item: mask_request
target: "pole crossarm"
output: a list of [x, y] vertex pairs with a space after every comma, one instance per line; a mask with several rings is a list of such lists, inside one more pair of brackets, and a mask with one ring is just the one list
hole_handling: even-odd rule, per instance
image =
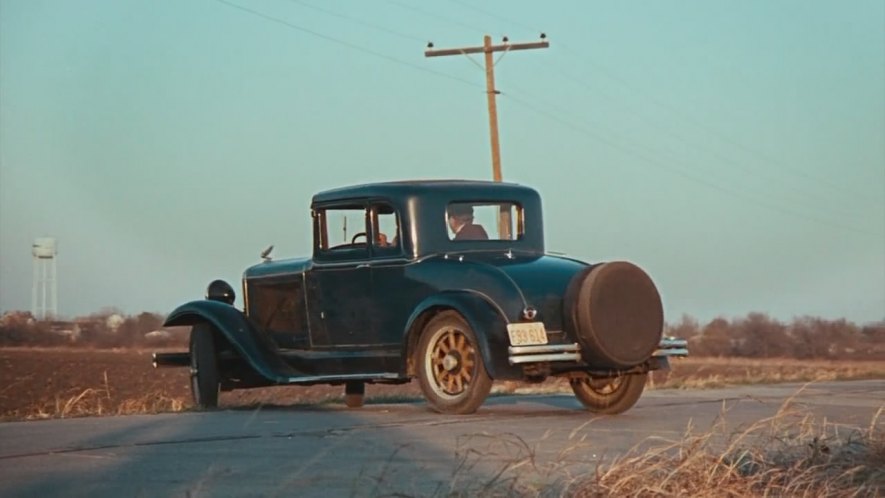
[[448, 56], [455, 55], [462, 55], [478, 53], [486, 53], [506, 51], [534, 49], [545, 48], [549, 48], [549, 41], [539, 41], [541, 42], [509, 43], [497, 45], [493, 45], [487, 48], [482, 46], [446, 49], [429, 49], [424, 52], [426, 57]]
[[[502, 44], [493, 45], [489, 35], [485, 35], [482, 46], [447, 49], [434, 49], [430, 42], [425, 53], [426, 57], [461, 55], [480, 53], [484, 54], [486, 78], [486, 89], [488, 106], [492, 162], [493, 180], [500, 183], [503, 179], [501, 168], [500, 147], [498, 133], [498, 121], [496, 101], [496, 95], [500, 93], [495, 87], [494, 74], [494, 63], [492, 55], [495, 52], [505, 52], [515, 50], [521, 50], [545, 48], [549, 48], [549, 42], [545, 39], [546, 35], [542, 33], [540, 41], [532, 42], [512, 43], [505, 37]], [[509, 214], [502, 213], [500, 221], [500, 233], [509, 235]]]
[[[497, 182], [503, 181], [501, 167], [500, 148], [498, 132], [498, 121], [496, 101], [496, 95], [500, 93], [495, 89], [493, 52], [547, 48], [549, 44], [543, 32], [541, 36], [542, 40], [534, 42], [512, 43], [505, 37], [502, 44], [492, 45], [490, 36], [485, 34], [483, 46], [447, 49], [433, 49], [432, 43], [428, 43], [428, 48], [425, 52], [426, 57], [461, 55], [483, 53], [484, 57], [486, 77], [486, 88], [489, 118], [493, 180]], [[510, 240], [512, 235], [512, 222], [510, 212], [502, 206], [498, 219], [499, 237], [505, 240]]]

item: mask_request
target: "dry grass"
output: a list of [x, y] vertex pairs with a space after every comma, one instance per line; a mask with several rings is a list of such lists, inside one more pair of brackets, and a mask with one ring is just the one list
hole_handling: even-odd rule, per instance
[[107, 395], [106, 390], [89, 388], [66, 399], [57, 397], [54, 402], [35, 406], [24, 416], [25, 420], [81, 417], [88, 416], [100, 416], [146, 414], [183, 411], [188, 404], [185, 400], [178, 398], [171, 398], [158, 391], [146, 394], [140, 397], [121, 400], [117, 403]]
[[56, 396], [54, 401], [35, 405], [24, 418], [28, 420], [38, 419], [65, 418], [89, 416], [142, 414], [183, 411], [188, 404], [184, 399], [169, 397], [161, 391], [153, 391], [135, 398], [128, 398], [120, 400], [114, 399], [106, 371], [102, 387], [87, 388], [69, 397]]
[[[885, 435], [881, 431], [881, 409], [867, 428], [851, 427], [816, 421], [812, 416], [790, 410], [788, 401], [776, 415], [732, 432], [725, 432], [725, 416], [710, 430], [700, 433], [689, 427], [679, 440], [672, 441], [650, 438], [623, 454], [610, 459], [596, 458], [595, 451], [585, 439], [587, 435], [572, 434], [572, 444], [560, 451], [552, 463], [539, 464], [538, 446], [532, 446], [514, 433], [462, 435], [450, 486], [429, 493], [385, 489], [384, 483], [395, 489], [399, 485], [384, 482], [383, 474], [374, 482], [380, 495], [393, 496], [497, 497], [565, 497], [588, 498], [631, 497], [777, 497], [784, 496], [873, 498], [885, 494]], [[492, 476], [477, 480], [476, 475]]]
[[[654, 372], [650, 377], [646, 389], [711, 389], [734, 385], [770, 384], [792, 382], [817, 382], [843, 380], [859, 380], [885, 378], [885, 362], [872, 361], [771, 359], [687, 357], [671, 359], [671, 370]], [[494, 385], [493, 392], [499, 394], [571, 394], [572, 390], [564, 379], [554, 379], [544, 383], [529, 385], [518, 382], [499, 382]]]
[[682, 440], [650, 448], [636, 447], [626, 454], [613, 460], [608, 466], [600, 465], [593, 476], [576, 480], [567, 494], [577, 497], [642, 496], [685, 496], [706, 497], [783, 496], [876, 497], [885, 491], [885, 435], [875, 430], [880, 411], [868, 429], [850, 428], [815, 421], [811, 416], [785, 411], [723, 438], [718, 428], [698, 436], [688, 431]]
[[685, 358], [672, 361], [672, 370], [658, 373], [653, 378], [650, 388], [675, 388], [692, 389], [715, 388], [727, 385], [784, 383], [785, 382], [815, 382], [845, 380], [859, 380], [885, 377], [885, 362], [877, 361], [853, 361], [777, 359], [723, 358]]

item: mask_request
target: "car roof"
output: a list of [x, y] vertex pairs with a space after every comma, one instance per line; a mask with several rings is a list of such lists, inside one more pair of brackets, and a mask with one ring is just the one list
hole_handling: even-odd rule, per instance
[[486, 181], [449, 179], [451, 180], [417, 180], [397, 181], [373, 183], [337, 188], [317, 193], [313, 198], [313, 204], [356, 199], [371, 198], [378, 197], [396, 199], [403, 199], [428, 195], [437, 196], [448, 196], [460, 198], [521, 198], [527, 195], [536, 197], [537, 193], [532, 188], [513, 183]]

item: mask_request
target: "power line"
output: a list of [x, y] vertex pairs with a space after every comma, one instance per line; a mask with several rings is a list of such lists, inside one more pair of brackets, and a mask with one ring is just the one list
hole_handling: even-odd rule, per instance
[[[729, 192], [735, 191], [735, 189], [724, 188], [708, 179], [703, 180], [684, 171], [675, 169], [656, 160], [654, 162], [683, 176], [692, 180], [722, 191]], [[562, 115], [570, 115], [572, 110], [568, 110], [550, 103], [548, 100], [544, 105], [555, 110], [556, 114], [546, 111], [541, 111], [536, 106], [532, 106], [533, 111], [538, 112], [547, 117], [555, 119], [563, 125]], [[581, 128], [580, 132], [591, 135], [603, 142], [617, 147], [622, 150], [626, 150], [627, 146], [622, 144], [597, 132], [592, 132], [585, 128]], [[714, 155], [744, 171], [750, 172], [750, 168], [715, 152], [710, 152]], [[794, 207], [778, 208], [782, 211], [796, 213], [797, 208], [801, 213], [809, 211], [809, 205], [803, 205]], [[689, 146], [693, 146], [689, 141], [679, 135], [661, 126], [658, 130], [675, 137]], [[646, 148], [644, 158], [652, 157], [659, 159], [660, 151], [655, 151]], [[855, 213], [836, 208], [835, 210], [843, 215], [853, 217], [861, 217]], [[638, 144], [631, 144], [628, 149], [632, 152], [640, 151], [645, 148]], [[808, 195], [814, 194], [798, 190], [788, 183], [787, 188], [801, 194]], [[745, 195], [751, 199], [758, 199], [758, 194], [751, 192], [745, 192], [741, 195]], [[525, 95], [536, 101], [540, 98], [527, 92], [521, 91]], [[528, 103], [523, 99], [519, 99], [521, 104], [527, 107]], [[760, 201], [760, 204], [777, 205], [766, 201]], [[674, 161], [679, 162], [683, 160], [673, 155]], [[818, 200], [829, 201], [829, 200], [816, 195]], [[507, 96], [514, 100], [512, 93], [506, 92]], [[577, 120], [586, 122], [584, 117]], [[832, 210], [835, 206], [829, 205], [828, 208]], [[817, 203], [810, 206], [819, 207]], [[570, 123], [573, 129], [577, 129]], [[783, 202], [787, 199], [779, 199]], [[831, 219], [830, 224], [834, 223]], [[730, 180], [721, 180], [727, 182]]]
[[422, 42], [426, 42], [427, 40], [408, 34], [404, 33], [376, 24], [344, 14], [308, 3], [301, 0], [288, 0], [291, 2], [299, 5], [308, 8], [321, 12], [327, 15], [346, 20], [356, 24], [370, 28], [382, 32], [413, 41]]
[[512, 43], [505, 37], [502, 44], [492, 45], [490, 35], [484, 35], [484, 44], [480, 46], [449, 49], [434, 49], [432, 43], [428, 44], [428, 48], [425, 52], [426, 57], [461, 55], [480, 53], [484, 54], [486, 81], [486, 89], [489, 115], [493, 170], [493, 177], [495, 181], [502, 181], [498, 132], [498, 125], [496, 101], [497, 90], [494, 81], [494, 68], [495, 64], [492, 59], [492, 54], [497, 51], [505, 54], [511, 51], [548, 48], [549, 44], [542, 33], [540, 42]]
[[[789, 171], [793, 174], [814, 182], [821, 183], [830, 188], [839, 190], [854, 196], [860, 196], [870, 198], [866, 194], [819, 176], [810, 174], [806, 171], [778, 160], [763, 152], [746, 145], [720, 132], [716, 129], [704, 123], [674, 106], [665, 102], [638, 88], [601, 64], [588, 57], [585, 61], [595, 66], [598, 71], [631, 91], [644, 97], [657, 106], [679, 117], [688, 123], [723, 142], [754, 156], [769, 164], [775, 164]], [[564, 43], [562, 48], [569, 53], [577, 54]]]
[[[697, 128], [727, 144], [759, 158], [767, 164], [775, 164], [788, 171], [807, 180], [825, 185], [831, 189], [836, 189], [854, 196], [859, 196], [874, 200], [864, 193], [815, 175], [777, 160], [766, 154], [736, 140], [703, 123], [673, 106], [636, 87], [626, 80], [585, 54], [579, 53], [566, 44], [558, 40], [557, 45], [562, 47], [564, 51], [595, 66], [596, 72], [600, 73], [636, 94], [642, 95], [658, 107], [674, 114]], [[474, 6], [460, 0], [449, 0], [450, 2], [480, 13], [494, 19], [530, 30], [537, 30], [527, 24], [504, 17], [497, 13]], [[771, 170], [760, 168], [752, 168], [757, 171], [761, 171], [771, 175]], [[788, 184], [791, 190], [798, 192], [797, 187], [793, 184]], [[748, 169], [748, 165], [740, 165], [740, 169]], [[738, 164], [732, 160], [727, 160], [733, 164]], [[812, 195], [820, 200], [821, 196]], [[583, 81], [579, 83], [588, 87]], [[639, 113], [635, 115], [642, 117]], [[684, 137], [679, 139], [685, 141]]]
[[[659, 133], [670, 136], [694, 149], [702, 149], [722, 163], [727, 164], [737, 169], [749, 173], [747, 178], [754, 179], [760, 173], [774, 181], [782, 181], [780, 177], [773, 171], [763, 168], [754, 168], [721, 153], [701, 142], [694, 142], [671, 128], [654, 122], [630, 106], [626, 106], [629, 112], [653, 128]], [[812, 206], [819, 207], [821, 203], [831, 204], [827, 207], [835, 210], [846, 216], [863, 216], [861, 211], [850, 210], [832, 205], [832, 198], [819, 193], [815, 190], [805, 190], [793, 181], [780, 184], [785, 188], [799, 196], [795, 201], [809, 201], [813, 202]], [[592, 88], [589, 84], [562, 71], [558, 71], [563, 76], [586, 89], [590, 90], [595, 93], [599, 93], [598, 89]], [[556, 108], [558, 112], [570, 113], [571, 111], [552, 105], [548, 101], [546, 105]], [[528, 96], [528, 92], [522, 92]]]
[[[487, 30], [442, 15], [395, 0], [388, 0], [389, 3], [411, 11], [416, 12], [426, 17], [427, 17], [443, 21], [478, 33], [485, 33]], [[495, 34], [502, 35], [500, 32]]]
[[266, 20], [310, 35], [360, 52], [420, 71], [463, 83], [472, 87], [483, 88], [480, 84], [455, 76], [449, 74], [434, 70], [375, 51], [331, 36], [323, 34], [305, 27], [297, 25], [286, 20], [272, 16], [226, 0], [215, 0], [215, 1], [249, 14]]
[[532, 31], [539, 32], [535, 28], [519, 22], [503, 17], [498, 14], [469, 4], [459, 0], [449, 0], [450, 2], [480, 13], [492, 18], [494, 18], [515, 26]]
[[647, 163], [664, 168], [691, 181], [741, 199], [748, 200], [769, 209], [832, 227], [867, 235], [875, 235], [870, 232], [848, 225], [836, 222], [827, 218], [823, 218], [780, 206], [736, 190], [730, 189], [675, 168], [670, 165], [659, 161], [653, 156], [646, 155], [630, 147], [625, 146], [607, 138], [591, 132], [582, 127], [564, 119], [555, 114], [537, 107], [523, 100], [502, 92], [505, 98], [537, 114], [557, 122], [578, 133], [590, 137], [611, 147], [638, 158]]
[[[709, 148], [705, 149], [714, 156], [714, 157], [736, 168], [753, 175], [760, 171], [770, 178], [777, 180], [777, 175], [764, 168], [753, 168], [721, 154]], [[497, 13], [471, 5], [459, 0], [449, 0], [450, 2], [480, 13], [491, 18], [497, 19], [513, 25], [517, 25], [525, 29], [534, 30], [531, 26], [504, 17]], [[786, 182], [783, 187], [803, 197], [807, 196], [810, 200], [815, 201], [815, 207], [821, 202], [825, 203], [831, 201], [828, 197], [812, 192], [801, 189], [793, 182]], [[692, 147], [697, 147], [692, 141], [668, 128], [651, 123], [647, 117], [631, 108], [631, 112], [642, 120], [649, 123], [658, 130]], [[594, 90], [586, 82], [560, 70], [558, 72], [574, 82], [588, 89]], [[857, 212], [849, 211], [831, 205], [830, 209], [834, 209], [847, 216], [858, 216]], [[626, 82], [621, 83], [626, 87]]]
[[[511, 95], [507, 95], [508, 99], [524, 107], [537, 114], [559, 123], [579, 133], [589, 136], [614, 148], [639, 158], [648, 163], [660, 166], [694, 182], [736, 197], [747, 199], [770, 209], [827, 225], [866, 234], [870, 233], [851, 226], [839, 224], [827, 219], [812, 216], [776, 205], [764, 200], [757, 199], [748, 194], [730, 189], [704, 179], [674, 168], [657, 160], [653, 155], [638, 153], [635, 147], [628, 147], [610, 139], [589, 131], [584, 128], [562, 118], [554, 113], [540, 109], [525, 101]], [[215, 0], [218, 2], [263, 19], [325, 40], [357, 51], [417, 70], [462, 83], [474, 87], [482, 88], [482, 86], [471, 81], [427, 68], [345, 41], [261, 12], [248, 8], [226, 0]]]

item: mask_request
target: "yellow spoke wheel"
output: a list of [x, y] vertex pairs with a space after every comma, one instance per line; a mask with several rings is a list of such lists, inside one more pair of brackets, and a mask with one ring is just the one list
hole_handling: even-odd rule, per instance
[[474, 412], [482, 403], [489, 393], [492, 382], [485, 368], [475, 334], [464, 319], [456, 312], [446, 311], [433, 318], [423, 330], [416, 353], [417, 357], [418, 375], [422, 390], [432, 409], [442, 413], [464, 414]]

